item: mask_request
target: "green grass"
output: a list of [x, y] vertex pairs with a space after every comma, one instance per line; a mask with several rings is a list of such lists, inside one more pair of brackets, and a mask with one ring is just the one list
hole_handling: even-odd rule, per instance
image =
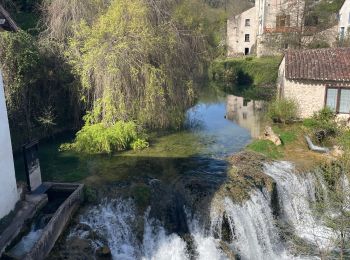
[[217, 60], [213, 62], [209, 71], [209, 75], [212, 79], [220, 81], [231, 81], [231, 83], [241, 85], [253, 85], [257, 86], [274, 84], [277, 78], [279, 65], [281, 61], [281, 56], [271, 56], [267, 57], [258, 58], [252, 57], [247, 57], [233, 58], [221, 60]]
[[283, 153], [275, 144], [270, 141], [266, 140], [256, 140], [247, 146], [247, 149], [255, 152], [263, 154], [269, 158], [274, 159], [278, 159], [282, 157], [283, 157]]
[[288, 130], [290, 129], [283, 129], [278, 126], [274, 126], [273, 129], [274, 132], [279, 135], [280, 138], [283, 145], [284, 145], [292, 143], [297, 140], [298, 136], [298, 134], [295, 128]]

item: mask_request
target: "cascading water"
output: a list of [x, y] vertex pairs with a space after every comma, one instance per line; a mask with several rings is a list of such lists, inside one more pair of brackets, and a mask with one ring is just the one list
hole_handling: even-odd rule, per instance
[[250, 199], [241, 205], [233, 203], [231, 199], [227, 197], [222, 200], [219, 207], [219, 208], [224, 209], [219, 214], [214, 208], [212, 211], [212, 229], [218, 233], [221, 237], [222, 229], [222, 222], [225, 215], [228, 220], [233, 239], [232, 244], [234, 251], [238, 253], [242, 259], [288, 259], [292, 258], [287, 256], [282, 244], [281, 244], [277, 229], [274, 224], [275, 222], [270, 206], [270, 200], [267, 193], [259, 191], [254, 191], [251, 195]]
[[[229, 255], [237, 254], [243, 259], [300, 259], [288, 251], [288, 246], [282, 242], [278, 225], [271, 206], [270, 194], [264, 190], [256, 190], [251, 192], [250, 199], [240, 204], [234, 203], [230, 197], [215, 198], [212, 202], [209, 228], [199, 222], [199, 218], [193, 217], [185, 209], [193, 250], [189, 250], [188, 241], [176, 234], [169, 234], [159, 221], [149, 217], [149, 210], [144, 214], [143, 221], [142, 241], [137, 239], [136, 222], [136, 209], [132, 200], [105, 200], [99, 205], [94, 207], [81, 217], [80, 222], [87, 225], [103, 239], [99, 241], [93, 241], [96, 248], [102, 245], [103, 241], [107, 241], [114, 259], [142, 259], [146, 260], [179, 259], [211, 259], [216, 260], [229, 259]], [[335, 234], [314, 216], [311, 205], [316, 199], [316, 189], [321, 189], [325, 200], [328, 192], [321, 177], [313, 174], [296, 175], [294, 167], [290, 162], [277, 162], [264, 165], [264, 172], [276, 181], [280, 208], [280, 217], [290, 225], [297, 236], [319, 246], [330, 247]], [[223, 229], [223, 222], [225, 218], [228, 224], [228, 231], [231, 237], [230, 241], [223, 241], [222, 237]], [[74, 229], [69, 238], [77, 236], [83, 238], [89, 238], [88, 232]], [[222, 244], [227, 244], [224, 251]]]
[[328, 191], [326, 189], [322, 179], [317, 178], [319, 176], [312, 174], [308, 174], [301, 176], [295, 175], [295, 169], [292, 163], [288, 162], [273, 162], [275, 163], [265, 165], [265, 173], [271, 177], [276, 181], [279, 199], [282, 210], [282, 216], [293, 228], [297, 236], [306, 240], [314, 244], [321, 249], [327, 249], [331, 248], [336, 235], [331, 229], [327, 227], [315, 217], [312, 208], [312, 203], [316, 202], [316, 186], [318, 182], [326, 199]]
[[[142, 243], [138, 243], [135, 233], [135, 207], [132, 200], [111, 200], [104, 202], [88, 211], [86, 214], [81, 216], [80, 222], [88, 226], [95, 232], [97, 232], [101, 240], [107, 240], [113, 259], [132, 259], [155, 260], [185, 260], [190, 258], [185, 240], [176, 234], [172, 234], [168, 235], [166, 231], [159, 222], [153, 219], [149, 218], [149, 210], [145, 213], [144, 220], [144, 224], [143, 239]], [[209, 236], [205, 236], [201, 230], [198, 230], [198, 225], [191, 224], [193, 240], [194, 240], [196, 254], [200, 260], [212, 259], [215, 260], [226, 259], [223, 254], [218, 248], [218, 242], [213, 238]], [[77, 236], [85, 239], [89, 237], [89, 232], [80, 230], [76, 226], [67, 239], [72, 239]], [[104, 241], [97, 241], [93, 241], [96, 248], [101, 245]]]

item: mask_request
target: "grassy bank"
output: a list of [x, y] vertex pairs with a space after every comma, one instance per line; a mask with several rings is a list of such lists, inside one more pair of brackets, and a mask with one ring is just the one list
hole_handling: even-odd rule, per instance
[[281, 60], [281, 56], [271, 56], [269, 57], [264, 57], [260, 58], [252, 57], [244, 57], [225, 59], [218, 59], [213, 62], [209, 70], [209, 78], [214, 82], [222, 87], [227, 91], [243, 91], [248, 87], [265, 87], [275, 85], [278, 74], [278, 70]]
[[280, 137], [282, 144], [277, 146], [270, 141], [257, 139], [247, 146], [247, 150], [255, 151], [264, 155], [271, 159], [275, 159], [292, 161], [302, 168], [310, 169], [323, 163], [335, 159], [332, 153], [328, 154], [322, 154], [310, 151], [305, 140], [306, 135], [310, 136], [314, 144], [332, 149], [335, 145], [345, 152], [350, 150], [350, 130], [345, 125], [338, 122], [335, 115], [329, 109], [324, 109], [314, 114], [314, 116], [297, 122], [279, 123], [269, 122], [274, 132]]

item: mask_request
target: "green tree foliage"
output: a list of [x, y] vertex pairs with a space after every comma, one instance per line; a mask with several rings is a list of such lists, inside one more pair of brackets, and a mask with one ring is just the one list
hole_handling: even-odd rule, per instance
[[74, 69], [74, 74], [79, 76], [82, 86], [82, 98], [94, 113], [94, 123], [102, 122], [107, 125], [111, 125], [120, 120], [126, 121], [135, 120], [142, 125], [153, 128], [177, 127], [182, 124], [185, 110], [193, 103], [195, 95], [194, 79], [202, 70], [201, 64], [205, 57], [199, 54], [205, 51], [205, 41], [202, 32], [201, 24], [187, 14], [183, 15], [182, 8], [186, 3], [177, 4], [172, 1], [155, 1], [134, 0], [130, 1], [113, 1], [100, 12], [95, 12], [93, 18], [85, 15], [79, 21], [74, 21], [67, 38], [66, 57]]
[[[93, 115], [91, 125], [102, 123], [107, 128], [120, 121], [126, 122], [131, 121], [150, 128], [178, 127], [182, 125], [186, 109], [193, 104], [197, 93], [196, 81], [206, 70], [207, 61], [213, 57], [225, 53], [224, 39], [226, 14], [221, 5], [217, 8], [211, 7], [203, 0], [135, 0], [129, 1], [89, 0], [0, 0], [24, 29], [33, 35], [21, 31], [17, 34], [3, 33], [0, 40], [1, 48], [0, 53], [2, 69], [5, 75], [6, 93], [13, 135], [17, 147], [27, 139], [43, 136], [78, 124], [83, 110], [88, 111]], [[142, 140], [135, 146], [143, 146]]]
[[0, 34], [0, 52], [1, 68], [4, 78], [5, 92], [12, 135], [15, 149], [29, 139], [36, 137], [41, 137], [51, 133], [54, 128], [63, 128], [76, 122], [79, 117], [80, 112], [80, 108], [76, 101], [76, 96], [71, 90], [72, 77], [62, 64], [64, 63], [48, 49], [46, 45], [39, 45], [35, 38], [24, 31], [16, 33], [10, 33], [4, 32]]
[[78, 152], [91, 153], [109, 153], [126, 150], [132, 148], [136, 150], [142, 149], [148, 147], [148, 143], [145, 139], [141, 137], [141, 133], [137, 126], [134, 122], [127, 122], [117, 121], [113, 125], [107, 126], [101, 123], [92, 124], [86, 123], [84, 127], [77, 133], [75, 140], [72, 144], [65, 144], [61, 145], [60, 150], [73, 150]]

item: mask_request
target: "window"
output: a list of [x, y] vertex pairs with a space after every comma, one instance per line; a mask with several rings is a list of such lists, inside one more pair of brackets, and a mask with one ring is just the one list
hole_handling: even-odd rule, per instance
[[249, 48], [245, 48], [245, 52], [244, 50], [245, 55], [249, 55], [250, 51]]
[[327, 88], [326, 97], [326, 106], [330, 108], [334, 111], [338, 113], [346, 114], [350, 114], [350, 89], [340, 88]]
[[250, 19], [245, 19], [245, 26], [248, 27], [250, 26]]
[[348, 22], [350, 25], [350, 12], [348, 18]]
[[245, 34], [245, 42], [250, 42], [250, 35], [249, 34]]
[[339, 108], [339, 113], [343, 113], [348, 114], [350, 113], [350, 89], [341, 89], [340, 93]]
[[327, 106], [334, 111], [336, 111], [337, 107], [337, 97], [338, 89], [333, 88], [329, 88], [327, 89], [326, 106]]

